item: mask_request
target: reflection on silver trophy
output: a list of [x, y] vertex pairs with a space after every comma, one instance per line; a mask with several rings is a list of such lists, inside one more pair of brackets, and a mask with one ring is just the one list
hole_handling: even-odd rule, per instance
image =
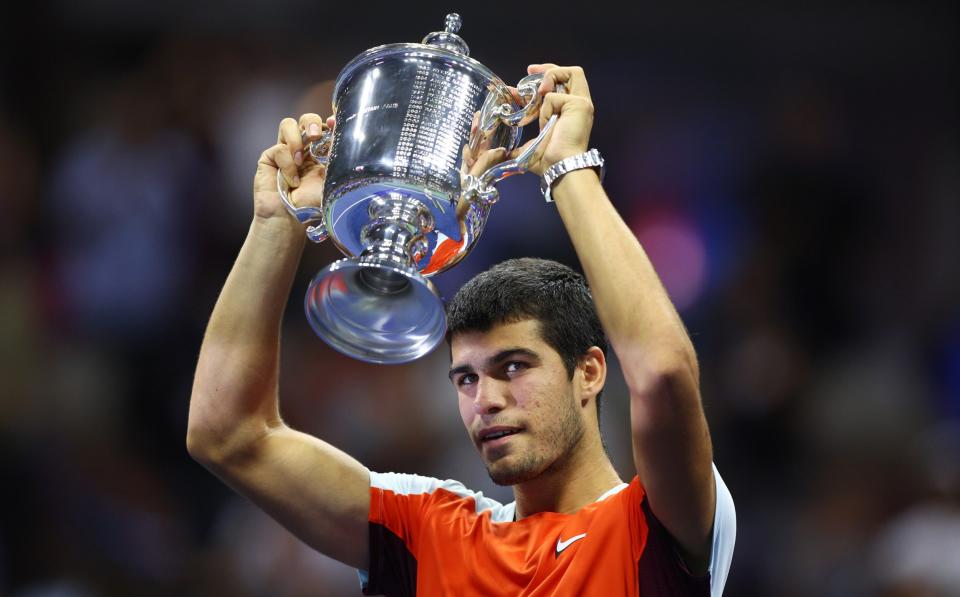
[[335, 131], [309, 147], [314, 159], [328, 167], [321, 207], [295, 207], [289, 199], [289, 188], [278, 173], [279, 192], [288, 209], [307, 227], [307, 236], [317, 243], [329, 237], [347, 257], [328, 266], [311, 281], [305, 301], [308, 320], [317, 334], [341, 353], [372, 363], [406, 363], [427, 354], [443, 339], [446, 326], [444, 306], [429, 277], [455, 265], [470, 252], [484, 228], [492, 204], [499, 199], [495, 184], [508, 176], [525, 172], [533, 152], [554, 124], [555, 115], [521, 155], [481, 171], [470, 171], [469, 165], [495, 149], [515, 150], [520, 143], [520, 127], [538, 117], [541, 102], [537, 90], [543, 75], [531, 75], [518, 82], [515, 92], [490, 70], [470, 57], [466, 43], [458, 36], [460, 17], [454, 13], [446, 17], [446, 31], [428, 34], [421, 43], [390, 44], [373, 48], [357, 56], [338, 74], [333, 97]]

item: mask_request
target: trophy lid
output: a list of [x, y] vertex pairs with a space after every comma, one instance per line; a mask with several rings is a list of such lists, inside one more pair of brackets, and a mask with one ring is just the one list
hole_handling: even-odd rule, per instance
[[505, 90], [506, 86], [501, 79], [481, 63], [469, 56], [469, 49], [465, 41], [458, 34], [462, 21], [458, 14], [452, 13], [446, 16], [446, 30], [428, 34], [420, 43], [391, 43], [371, 48], [353, 58], [341, 71], [337, 77], [333, 95], [335, 107], [342, 90], [352, 79], [357, 72], [362, 72], [366, 67], [393, 56], [410, 57], [431, 60], [451, 61], [483, 80], [483, 86], [490, 84]]
[[469, 56], [469, 48], [466, 43], [461, 37], [457, 35], [462, 25], [462, 20], [459, 14], [455, 13], [449, 13], [445, 19], [445, 31], [433, 32], [424, 37], [421, 43], [428, 45], [440, 47], [445, 49], [465, 56]]

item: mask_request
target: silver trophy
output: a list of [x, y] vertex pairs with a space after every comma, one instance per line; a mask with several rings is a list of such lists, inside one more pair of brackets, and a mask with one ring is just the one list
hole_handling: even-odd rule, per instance
[[514, 159], [502, 161], [482, 172], [471, 172], [479, 157], [501, 148], [509, 152], [519, 147], [522, 126], [538, 117], [541, 102], [537, 91], [543, 75], [525, 76], [513, 90], [487, 68], [469, 56], [467, 44], [457, 35], [462, 21], [457, 14], [447, 15], [445, 31], [428, 34], [421, 43], [390, 44], [372, 48], [354, 58], [337, 76], [333, 97], [336, 129], [308, 147], [313, 159], [328, 166], [321, 207], [294, 207], [289, 197], [289, 188], [278, 172], [279, 192], [286, 206], [307, 228], [307, 237], [318, 243], [329, 237], [347, 257], [331, 264], [313, 278], [305, 298], [306, 315], [315, 332], [332, 347], [349, 356], [372, 363], [406, 363], [427, 354], [443, 339], [446, 327], [445, 308], [430, 277], [459, 263], [472, 249], [483, 230], [492, 204], [498, 200], [497, 181], [526, 171], [533, 152], [552, 127], [555, 116], [542, 129], [538, 138]]

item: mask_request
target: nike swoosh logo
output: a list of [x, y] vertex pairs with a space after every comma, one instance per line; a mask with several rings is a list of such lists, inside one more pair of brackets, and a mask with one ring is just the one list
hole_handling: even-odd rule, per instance
[[559, 536], [558, 541], [556, 547], [556, 552], [555, 554], [557, 558], [562, 551], [563, 551], [575, 542], [586, 537], [587, 533], [582, 533], [574, 536], [563, 542]]

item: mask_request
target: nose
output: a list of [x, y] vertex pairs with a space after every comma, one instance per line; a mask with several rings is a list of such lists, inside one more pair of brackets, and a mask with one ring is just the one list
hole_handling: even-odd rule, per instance
[[483, 415], [494, 414], [501, 411], [507, 406], [509, 398], [507, 383], [491, 377], [481, 376], [477, 385], [474, 401], [474, 410], [477, 415]]

